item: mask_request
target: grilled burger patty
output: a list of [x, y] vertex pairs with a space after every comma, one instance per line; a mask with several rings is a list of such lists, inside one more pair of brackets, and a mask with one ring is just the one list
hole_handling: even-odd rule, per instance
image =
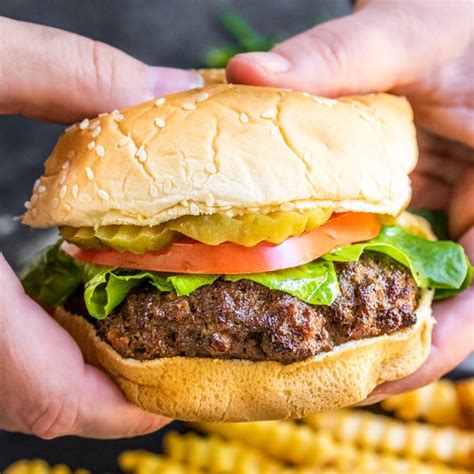
[[[163, 293], [153, 287], [145, 285], [132, 290], [123, 303], [104, 320], [89, 319], [95, 324], [99, 336], [124, 357], [142, 360], [179, 356], [246, 359], [254, 361], [271, 360], [286, 364], [305, 359], [321, 352], [329, 351], [335, 346], [348, 341], [392, 333], [398, 329], [412, 325], [416, 322], [415, 310], [418, 302], [418, 290], [409, 270], [385, 256], [367, 253], [356, 263], [335, 263], [341, 293], [331, 306], [318, 306], [307, 304], [288, 294], [270, 289], [248, 280], [230, 282], [218, 280], [214, 284], [199, 288], [188, 296], [178, 296], [174, 293]], [[88, 317], [81, 292], [76, 292], [64, 305], [68, 311]]]

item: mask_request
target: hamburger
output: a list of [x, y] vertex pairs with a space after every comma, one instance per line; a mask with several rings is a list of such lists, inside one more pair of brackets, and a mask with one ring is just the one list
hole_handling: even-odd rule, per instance
[[427, 221], [404, 211], [410, 199], [409, 175], [418, 160], [412, 110], [405, 99], [384, 93], [331, 99], [283, 89], [216, 83], [82, 121], [66, 129], [45, 164], [44, 174], [36, 183], [22, 222], [33, 227], [59, 227], [60, 240], [31, 264], [22, 277], [26, 292], [46, 307], [79, 344], [86, 361], [105, 370], [131, 401], [146, 410], [187, 421], [240, 421], [295, 418], [360, 402], [379, 384], [414, 372], [428, 356], [432, 326], [431, 299], [451, 296], [469, 285], [471, 269], [459, 244], [436, 240]]

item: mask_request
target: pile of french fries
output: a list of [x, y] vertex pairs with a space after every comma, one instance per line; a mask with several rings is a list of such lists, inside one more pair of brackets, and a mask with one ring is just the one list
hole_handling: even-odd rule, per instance
[[[460, 382], [442, 380], [418, 390], [389, 397], [381, 403], [381, 408], [387, 414], [377, 414], [361, 409], [347, 409], [316, 414], [297, 421], [277, 421], [242, 423], [196, 423], [191, 426], [202, 434], [169, 432], [164, 436], [163, 455], [144, 451], [126, 451], [120, 455], [118, 462], [122, 471], [129, 474], [208, 474], [212, 473], [253, 474], [324, 474], [407, 473], [411, 474], [434, 473], [471, 473], [474, 469], [474, 378]], [[73, 474], [65, 465], [50, 467], [42, 460], [27, 461], [22, 460], [5, 469], [5, 474]], [[86, 470], [75, 470], [74, 474], [86, 474]]]

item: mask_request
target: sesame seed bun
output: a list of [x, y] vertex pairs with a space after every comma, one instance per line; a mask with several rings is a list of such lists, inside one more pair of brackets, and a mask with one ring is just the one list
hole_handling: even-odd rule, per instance
[[[214, 83], [202, 88], [175, 94], [75, 124], [62, 135], [45, 165], [45, 172], [36, 185], [22, 222], [35, 227], [66, 225], [78, 227], [118, 224], [154, 225], [186, 215], [212, 214], [225, 211], [229, 216], [250, 212], [268, 212], [280, 209], [326, 207], [338, 212], [357, 211], [396, 215], [406, 206], [410, 197], [410, 184], [407, 175], [416, 165], [417, 151], [412, 111], [406, 99], [387, 94], [345, 97], [335, 100], [281, 89]], [[213, 82], [223, 81], [222, 72], [215, 70]]]
[[422, 364], [428, 355], [431, 341], [431, 307], [432, 291], [423, 291], [417, 311], [417, 323], [413, 326], [398, 331], [392, 334], [346, 343], [329, 352], [298, 362], [287, 365], [269, 361], [259, 362], [205, 358], [177, 357], [143, 361], [122, 358], [114, 349], [98, 337], [94, 327], [82, 317], [70, 314], [61, 307], [56, 310], [55, 319], [70, 333], [82, 350], [86, 361], [106, 371], [130, 401], [148, 411], [186, 421], [245, 421], [298, 418], [317, 412], [344, 407], [364, 400], [378, 384], [400, 378], [410, 374]]

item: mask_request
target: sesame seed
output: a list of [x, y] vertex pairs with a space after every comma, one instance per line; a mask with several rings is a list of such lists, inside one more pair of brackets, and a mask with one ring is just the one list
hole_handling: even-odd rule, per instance
[[62, 173], [59, 179], [59, 184], [63, 185], [66, 179], [67, 175], [66, 173]]
[[109, 195], [105, 190], [101, 189], [100, 188], [97, 192], [99, 197], [104, 200], [109, 200]]
[[73, 209], [72, 208], [69, 204], [64, 204], [64, 207], [68, 213], [69, 212]]
[[119, 121], [123, 120], [124, 116], [121, 114], [117, 114], [116, 116], [115, 114], [114, 120], [118, 122]]
[[233, 217], [234, 215], [233, 211], [229, 210], [225, 212], [225, 215], [229, 217]]
[[30, 209], [31, 205], [31, 202], [30, 201], [26, 201], [24, 204], [24, 206], [26, 209]]
[[103, 117], [108, 115], [109, 114], [105, 112], [103, 113], [98, 114], [98, 117]]
[[259, 212], [259, 208], [257, 207], [252, 207], [248, 208], [248, 211], [251, 213], [257, 213]]
[[74, 150], [70, 150], [67, 154], [66, 156], [71, 159], [72, 158], [75, 156], [75, 152]]
[[171, 192], [172, 188], [172, 183], [170, 179], [167, 179], [164, 184], [163, 189], [163, 191], [167, 194], [169, 194]]
[[89, 128], [91, 129], [89, 130], [93, 130], [100, 125], [100, 121], [98, 120], [96, 120], [91, 123]]
[[36, 190], [40, 184], [40, 179], [37, 179], [34, 184], [33, 189], [34, 190]]
[[301, 93], [302, 95], [306, 97], [310, 97], [311, 95], [311, 94], [305, 91]]
[[89, 194], [85, 193], [81, 193], [79, 197], [79, 201], [86, 203], [94, 201], [93, 200], [93, 199]]
[[111, 113], [111, 115], [115, 115], [114, 116], [119, 113], [119, 110], [118, 109], [114, 109]]
[[89, 167], [85, 167], [85, 171], [87, 176], [90, 181], [94, 180], [94, 174], [93, 170]]
[[145, 149], [141, 147], [142, 148], [138, 154], [138, 158], [140, 162], [144, 163], [147, 159], [147, 153]]
[[74, 186], [73, 184], [72, 190], [72, 194], [74, 198], [77, 198], [79, 193], [79, 187], [76, 183]]
[[99, 126], [97, 127], [96, 127], [93, 131], [91, 135], [95, 138], [96, 137], [101, 133], [101, 127]]
[[273, 126], [270, 131], [271, 136], [272, 135], [274, 135], [278, 134], [279, 130], [278, 126]]
[[52, 206], [53, 208], [57, 208], [59, 204], [59, 199], [56, 197], [54, 197], [52, 201]]
[[34, 194], [31, 198], [31, 203], [32, 205], [36, 203], [38, 199], [38, 195], [36, 194]]
[[248, 123], [249, 120], [247, 114], [245, 113], [241, 113], [239, 117], [241, 122], [245, 124]]
[[292, 211], [290, 210], [294, 209], [294, 205], [291, 203], [284, 203], [279, 207], [284, 211]]
[[59, 196], [61, 199], [65, 197], [67, 192], [67, 186], [65, 185], [63, 185], [60, 190], [59, 195]]
[[155, 125], [159, 128], [163, 128], [166, 124], [165, 120], [159, 117], [157, 117], [154, 121]]
[[86, 129], [89, 125], [89, 119], [85, 118], [87, 119], [85, 119], [81, 122], [79, 126], [81, 130], [82, 130]]
[[135, 155], [136, 156], [137, 156], [140, 162], [145, 162], [147, 159], [147, 153], [144, 147], [144, 145], [141, 145], [138, 149]]
[[67, 133], [68, 133], [76, 129], [77, 128], [77, 124], [72, 124], [72, 125], [66, 128], [65, 131]]
[[153, 184], [151, 184], [149, 188], [149, 193], [153, 198], [157, 198], [159, 193], [158, 190], [158, 188]]
[[308, 164], [312, 163], [311, 162], [312, 157], [310, 152], [307, 150], [305, 150], [303, 154], [303, 160]]
[[32, 208], [34, 209], [31, 209], [31, 214], [33, 218], [36, 218], [38, 214], [38, 212], [36, 208]]
[[189, 202], [186, 200], [181, 200], [180, 203], [180, 205], [184, 207], [188, 207], [189, 206]]
[[87, 146], [89, 150], [92, 150], [96, 145], [95, 141], [90, 141], [92, 142], [89, 142]]
[[44, 185], [40, 185], [38, 188], [38, 193], [44, 193], [46, 191], [46, 187]]
[[69, 161], [65, 161], [62, 166], [63, 171], [64, 170], [67, 170], [69, 168], [70, 164], [70, 162]]
[[215, 174], [217, 171], [216, 165], [214, 163], [208, 162], [210, 163], [206, 163], [205, 168], [207, 172], [211, 174]]
[[204, 92], [200, 92], [202, 93], [198, 94], [197, 99], [198, 102], [202, 102], [206, 100], [209, 96], [208, 93]]
[[182, 108], [185, 110], [191, 111], [196, 109], [196, 105], [192, 103], [186, 103], [182, 105]]
[[361, 118], [367, 121], [371, 120], [372, 117], [368, 113], [363, 111], [359, 111], [359, 113], [358, 113]]
[[265, 119], [269, 119], [274, 117], [276, 115], [276, 111], [272, 109], [270, 110], [269, 110], [262, 112], [260, 116]]
[[164, 99], [166, 98], [160, 97], [162, 98], [158, 98], [155, 102], [155, 105], [158, 106], [160, 106], [164, 104], [166, 100]]
[[317, 103], [321, 105], [324, 105], [329, 107], [333, 107], [337, 102], [337, 100], [331, 99], [330, 98], [318, 97], [317, 96], [312, 99]]
[[105, 155], [105, 150], [103, 146], [99, 145], [95, 148], [95, 150], [96, 154], [100, 157], [104, 157]]
[[214, 205], [215, 201], [214, 195], [212, 193], [208, 193], [207, 197], [206, 198], [206, 204], [208, 207], [212, 207]]
[[118, 146], [120, 147], [123, 147], [127, 145], [131, 140], [132, 139], [128, 136], [127, 136], [123, 138], [118, 142]]
[[192, 215], [198, 215], [200, 214], [200, 210], [198, 206], [194, 203], [193, 202], [190, 206], [190, 210]]

